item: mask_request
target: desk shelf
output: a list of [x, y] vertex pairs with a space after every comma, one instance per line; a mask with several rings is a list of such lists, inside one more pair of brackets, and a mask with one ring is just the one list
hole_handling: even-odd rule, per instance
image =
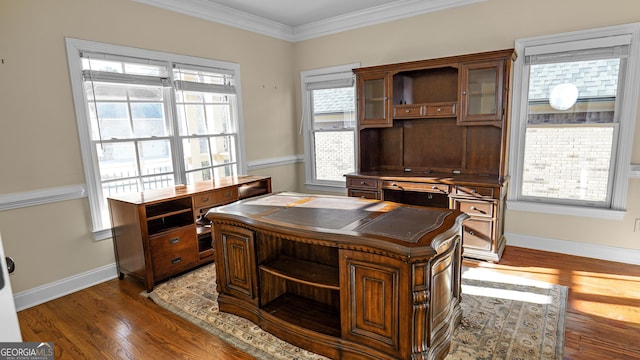
[[340, 337], [341, 332], [340, 309], [332, 306], [311, 300], [307, 298], [286, 293], [264, 306], [263, 310], [269, 314], [294, 325], [320, 333], [336, 337]]
[[276, 260], [264, 265], [259, 266], [260, 270], [268, 272], [276, 276], [292, 281], [312, 286], [334, 290], [339, 290], [339, 269], [335, 267], [295, 258], [287, 256], [280, 256]]

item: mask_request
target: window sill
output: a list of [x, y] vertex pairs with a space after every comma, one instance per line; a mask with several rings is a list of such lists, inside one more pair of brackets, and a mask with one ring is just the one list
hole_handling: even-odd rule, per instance
[[522, 201], [507, 201], [507, 209], [509, 210], [535, 212], [550, 214], [574, 216], [601, 219], [622, 221], [626, 212], [625, 210], [618, 210], [599, 208], [595, 208], [575, 206], [551, 204]]

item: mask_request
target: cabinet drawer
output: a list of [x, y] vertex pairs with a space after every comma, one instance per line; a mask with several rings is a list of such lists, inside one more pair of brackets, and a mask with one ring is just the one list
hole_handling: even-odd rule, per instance
[[446, 103], [430, 103], [425, 106], [426, 110], [425, 113], [426, 117], [455, 117], [456, 111], [456, 102], [448, 102]]
[[491, 250], [492, 244], [492, 238], [493, 222], [489, 221], [473, 219], [468, 219], [463, 226], [463, 244], [465, 248], [469, 247], [484, 250]]
[[189, 226], [156, 236], [150, 237], [151, 256], [153, 265], [154, 275], [156, 279], [160, 279], [196, 265], [198, 260], [198, 252], [196, 236], [196, 231], [194, 226]]
[[459, 186], [455, 186], [454, 193], [455, 196], [476, 197], [481, 197], [494, 198], [494, 188], [486, 187]]
[[348, 196], [352, 197], [356, 197], [368, 199], [380, 199], [380, 195], [378, 191], [359, 190], [355, 189], [350, 189], [348, 193]]
[[238, 190], [234, 187], [223, 189], [205, 192], [200, 194], [194, 195], [194, 206], [197, 208], [215, 206], [229, 203], [238, 200]]
[[383, 181], [383, 189], [394, 190], [412, 191], [421, 192], [426, 192], [448, 194], [449, 190], [449, 185], [441, 184], [418, 183], [414, 182], [392, 181]]
[[422, 105], [415, 105], [395, 105], [393, 109], [394, 114], [393, 117], [396, 118], [414, 118], [423, 116], [424, 114]]
[[378, 181], [374, 179], [360, 178], [348, 178], [347, 188], [358, 188], [373, 189], [377, 189], [378, 187]]
[[494, 213], [494, 205], [492, 202], [470, 201], [463, 201], [456, 199], [455, 201], [456, 205], [456, 209], [466, 213], [472, 216], [493, 217]]

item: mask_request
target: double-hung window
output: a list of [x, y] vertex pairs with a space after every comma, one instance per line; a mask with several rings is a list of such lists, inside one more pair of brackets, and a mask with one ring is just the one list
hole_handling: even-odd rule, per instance
[[513, 209], [610, 218], [620, 218], [625, 206], [633, 131], [636, 119], [638, 72], [637, 37], [640, 33], [637, 24], [515, 41], [517, 50], [521, 57], [516, 65], [512, 135], [511, 172], [512, 178], [509, 208]]
[[67, 39], [67, 47], [74, 99], [95, 237], [99, 239], [109, 237], [109, 215], [106, 203], [106, 197], [132, 192], [138, 192], [204, 181], [211, 181], [228, 176], [234, 176], [244, 171], [241, 149], [242, 135], [238, 101], [239, 97], [238, 81], [239, 68], [236, 64], [72, 39]]
[[305, 146], [305, 181], [307, 186], [315, 189], [332, 191], [345, 188], [345, 174], [355, 171], [355, 144], [356, 138], [355, 95], [354, 78], [352, 70], [360, 64], [344, 65], [301, 72], [301, 82], [302, 106], [303, 112], [301, 130], [303, 134]]

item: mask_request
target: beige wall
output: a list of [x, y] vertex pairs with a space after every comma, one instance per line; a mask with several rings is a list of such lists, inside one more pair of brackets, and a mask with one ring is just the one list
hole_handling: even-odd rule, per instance
[[[174, 13], [126, 0], [0, 0], [0, 77], [0, 195], [85, 183], [84, 178], [63, 38], [70, 37], [240, 63], [241, 68], [247, 161], [259, 160], [303, 154], [302, 140], [297, 131], [299, 115], [299, 71], [360, 61], [365, 66], [513, 47], [516, 38], [640, 21], [640, 3], [635, 0], [578, 0], [550, 1], [495, 0], [301, 42], [292, 43]], [[80, 199], [0, 212], [0, 225], [6, 252], [16, 260], [17, 270], [10, 280], [16, 293], [114, 263], [111, 241], [92, 241], [87, 199]], [[640, 216], [640, 179], [631, 181], [628, 214], [624, 221], [609, 221], [508, 211], [506, 225], [509, 232], [640, 250], [639, 233], [633, 233], [632, 219]], [[253, 171], [274, 176], [274, 191], [305, 191], [303, 165], [297, 164]], [[640, 145], [635, 141], [634, 162], [640, 162]], [[636, 140], [640, 139], [640, 126], [636, 126]]]
[[[299, 71], [340, 64], [359, 62], [364, 66], [368, 66], [508, 48], [513, 48], [515, 39], [636, 22], [640, 22], [640, 2], [633, 0], [600, 1], [596, 0], [489, 0], [476, 4], [332, 35], [297, 43], [295, 48], [296, 62]], [[569, 216], [563, 216], [517, 211], [506, 211], [505, 232], [521, 235], [640, 250], [640, 233], [634, 231], [634, 218], [640, 218], [640, 179], [630, 179], [627, 213], [623, 221], [611, 221]], [[640, 164], [640, 124], [636, 124], [632, 162]]]

